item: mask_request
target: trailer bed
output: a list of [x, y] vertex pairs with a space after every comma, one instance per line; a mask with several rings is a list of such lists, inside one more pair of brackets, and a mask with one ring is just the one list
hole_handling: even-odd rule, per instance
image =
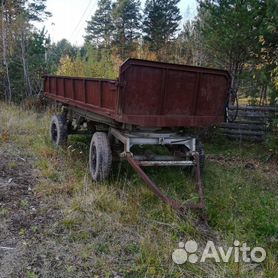
[[85, 112], [100, 116], [111, 122], [138, 126], [141, 127], [157, 127], [161, 128], [168, 127], [205, 127], [223, 122], [225, 113], [225, 105], [230, 87], [230, 77], [227, 71], [198, 67], [156, 62], [134, 59], [129, 59], [120, 66], [119, 79], [113, 80], [94, 78], [82, 78], [62, 76], [45, 76], [44, 81], [44, 92], [47, 97], [68, 106], [79, 109]]

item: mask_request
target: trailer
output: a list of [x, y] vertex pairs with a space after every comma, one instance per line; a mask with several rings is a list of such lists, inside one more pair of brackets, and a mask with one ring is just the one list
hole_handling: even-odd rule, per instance
[[[68, 134], [92, 134], [89, 155], [89, 168], [93, 180], [101, 182], [108, 178], [110, 172], [113, 158], [127, 160], [132, 167], [136, 171], [155, 194], [179, 212], [183, 211], [187, 208], [203, 208], [205, 204], [201, 175], [205, 157], [203, 146], [198, 139], [187, 134], [187, 128], [204, 128], [224, 122], [225, 112], [231, 81], [228, 72], [222, 70], [134, 59], [128, 59], [120, 67], [119, 76], [117, 80], [94, 78], [82, 78], [62, 76], [44, 76], [44, 92], [46, 97], [61, 105], [62, 113], [52, 117], [50, 128], [51, 141], [58, 146], [66, 144]], [[199, 197], [199, 202], [195, 204], [188, 204], [186, 207], [165, 195], [142, 169], [148, 166], [167, 166], [191, 167], [195, 168], [196, 186]], [[166, 146], [169, 153], [162, 156], [148, 150], [148, 146], [159, 146]], [[137, 153], [136, 145], [146, 147], [143, 153]]]

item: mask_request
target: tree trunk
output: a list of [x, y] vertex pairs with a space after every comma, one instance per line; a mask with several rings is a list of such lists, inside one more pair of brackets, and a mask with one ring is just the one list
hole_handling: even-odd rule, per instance
[[28, 66], [26, 58], [26, 54], [24, 40], [24, 31], [22, 31], [21, 34], [21, 39], [20, 43], [21, 47], [21, 54], [23, 70], [24, 74], [24, 78], [26, 85], [26, 95], [27, 97], [32, 95], [32, 89], [30, 81], [29, 74]]
[[6, 38], [7, 32], [5, 24], [5, 14], [4, 9], [5, 11], [4, 1], [2, 1], [2, 39], [3, 57], [3, 62], [5, 69], [6, 78], [7, 84], [5, 87], [5, 99], [7, 102], [11, 102], [12, 98], [11, 85], [9, 73], [9, 65], [7, 57], [7, 42]]

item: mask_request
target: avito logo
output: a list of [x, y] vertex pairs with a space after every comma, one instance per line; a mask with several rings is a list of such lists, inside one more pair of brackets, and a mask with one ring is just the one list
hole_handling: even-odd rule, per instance
[[[234, 262], [238, 262], [242, 261], [247, 263], [251, 262], [260, 263], [264, 261], [266, 257], [266, 252], [264, 248], [260, 247], [255, 247], [251, 249], [246, 243], [241, 243], [237, 240], [234, 241], [233, 246], [229, 247], [225, 250], [222, 246], [216, 247], [213, 241], [207, 241], [205, 248], [199, 251], [198, 244], [195, 240], [190, 240], [186, 242], [180, 242], [177, 249], [172, 253], [172, 257], [173, 261], [177, 264], [182, 264], [188, 261], [190, 263], [204, 262], [208, 259], [212, 259], [216, 262], [229, 262], [232, 258]], [[199, 254], [201, 251], [201, 255], [197, 255], [197, 251]]]

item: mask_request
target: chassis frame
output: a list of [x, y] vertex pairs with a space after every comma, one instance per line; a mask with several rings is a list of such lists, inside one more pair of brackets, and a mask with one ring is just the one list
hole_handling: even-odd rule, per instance
[[[161, 132], [131, 131], [133, 132], [119, 130], [111, 127], [108, 133], [124, 144], [124, 151], [120, 154], [120, 158], [126, 160], [154, 193], [161, 199], [180, 213], [184, 213], [186, 209], [190, 208], [197, 209], [203, 209], [205, 206], [203, 185], [202, 184], [199, 159], [199, 154], [196, 150], [196, 138], [188, 136], [180, 135], [174, 132]], [[142, 168], [148, 166], [179, 166], [184, 167], [193, 166], [195, 169], [196, 189], [199, 197], [199, 201], [196, 205], [192, 203], [184, 205], [176, 201], [164, 194], [145, 172]], [[134, 155], [131, 151], [133, 145], [168, 145], [172, 146], [175, 145], [184, 146], [189, 150], [186, 154], [186, 160], [184, 157], [155, 155], [151, 156]], [[189, 159], [192, 156], [193, 160]]]
[[[106, 121], [106, 119], [92, 113], [85, 112], [79, 109], [68, 106], [62, 106], [62, 114], [68, 122], [67, 127], [75, 120], [78, 126], [74, 129], [68, 129], [68, 135], [73, 134], [88, 134], [92, 135], [95, 131], [105, 131], [111, 143], [114, 141], [123, 143], [123, 150], [117, 153], [119, 160], [126, 160], [153, 192], [163, 201], [176, 210], [179, 214], [184, 215], [187, 209], [205, 209], [204, 191], [201, 177], [200, 160], [200, 156], [196, 149], [196, 138], [188, 135], [182, 134], [175, 130], [140, 129], [131, 126], [119, 125], [115, 125], [115, 122]], [[193, 167], [195, 171], [196, 189], [198, 196], [198, 203], [190, 203], [182, 204], [164, 194], [151, 178], [146, 174], [142, 167], [152, 167], [150, 166], [167, 167], [171, 167], [175, 166], [184, 167]], [[183, 156], [175, 155], [136, 155], [131, 150], [134, 145], [147, 146], [155, 145], [166, 146], [181, 146], [186, 148], [187, 152]], [[81, 131], [80, 126], [85, 123], [89, 126], [93, 126], [97, 128], [94, 130]]]

